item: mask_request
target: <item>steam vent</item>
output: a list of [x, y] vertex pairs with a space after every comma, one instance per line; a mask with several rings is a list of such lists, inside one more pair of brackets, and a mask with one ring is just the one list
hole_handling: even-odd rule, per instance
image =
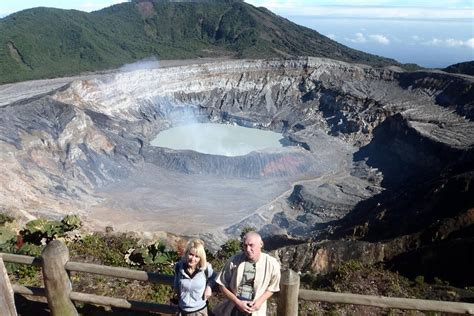
[[[474, 130], [474, 100], [473, 77], [428, 71], [407, 72], [398, 68], [376, 68], [317, 58], [302, 58], [287, 60], [236, 60], [185, 65], [90, 76], [69, 82], [65, 79], [36, 81], [0, 86], [1, 208], [14, 211], [25, 220], [40, 215], [56, 218], [69, 213], [79, 214], [92, 227], [100, 229], [111, 226], [120, 231], [166, 231], [179, 234], [198, 234], [215, 240], [238, 234], [240, 227], [251, 225], [266, 233], [308, 237], [319, 233], [318, 228], [335, 220], [345, 224], [335, 234], [377, 235], [391, 233], [382, 225], [379, 232], [363, 230], [364, 223], [373, 220], [364, 210], [376, 210], [380, 199], [402, 202], [404, 198], [398, 192], [430, 183], [433, 187], [446, 188], [449, 183], [469, 183], [472, 178]], [[151, 145], [152, 140], [162, 131], [187, 124], [187, 122], [231, 124], [283, 134], [280, 147], [264, 148], [236, 156], [215, 155], [189, 150], [178, 150]], [[454, 190], [450, 198], [469, 193], [471, 197], [459, 196], [472, 205], [472, 185]], [[395, 229], [396, 218], [385, 209], [387, 225]], [[409, 198], [422, 206], [430, 196], [425, 192], [423, 196]], [[424, 214], [412, 212], [412, 220]]]

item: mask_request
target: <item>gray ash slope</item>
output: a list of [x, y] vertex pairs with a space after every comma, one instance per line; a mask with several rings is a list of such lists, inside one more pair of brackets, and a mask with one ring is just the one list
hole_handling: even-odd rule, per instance
[[[297, 269], [326, 272], [348, 257], [372, 262], [389, 261], [398, 265], [402, 257], [420, 261], [420, 251], [433, 255], [432, 249], [449, 249], [449, 242], [455, 242], [458, 248], [472, 253], [473, 202], [472, 185], [474, 129], [473, 116], [473, 78], [440, 72], [406, 72], [398, 68], [375, 68], [319, 58], [230, 61], [112, 74], [72, 82], [59, 89], [35, 96], [33, 92], [23, 99], [4, 103], [1, 108], [0, 140], [2, 163], [0, 201], [2, 210], [30, 218], [36, 215], [56, 216], [72, 212], [82, 214], [95, 228], [113, 224], [117, 229], [142, 231], [165, 230], [178, 233], [196, 233], [217, 246], [226, 236], [237, 234], [242, 226], [255, 225], [264, 234], [312, 242], [279, 250], [282, 260]], [[294, 146], [232, 158], [150, 147], [149, 141], [160, 131], [179, 123], [187, 117], [204, 122], [236, 123], [245, 126], [283, 132]], [[301, 258], [301, 247], [309, 247], [305, 258]], [[178, 218], [188, 218], [192, 222], [186, 225]]]

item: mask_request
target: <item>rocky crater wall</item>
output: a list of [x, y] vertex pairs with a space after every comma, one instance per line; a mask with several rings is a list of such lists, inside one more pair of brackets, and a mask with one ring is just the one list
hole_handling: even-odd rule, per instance
[[[306, 238], [338, 225], [351, 228], [354, 222], [338, 222], [365, 204], [368, 213], [374, 204], [363, 202], [413, 186], [471, 170], [474, 127], [472, 120], [472, 77], [433, 72], [408, 73], [396, 68], [374, 68], [318, 58], [302, 58], [289, 60], [239, 60], [110, 74], [73, 82], [58, 89], [3, 105], [0, 109], [0, 143], [2, 159], [0, 206], [5, 211], [14, 211], [26, 217], [42, 214], [52, 216], [75, 211], [103, 223], [115, 212], [124, 216], [122, 230], [130, 226], [129, 214], [148, 214], [146, 219], [137, 220], [136, 230], [162, 229], [158, 222], [180, 210], [194, 207], [203, 201], [200, 211], [215, 212], [217, 224], [212, 228], [224, 234], [238, 234], [240, 228], [250, 223], [269, 235], [286, 234]], [[150, 140], [162, 130], [190, 121], [203, 122], [232, 123], [284, 133], [291, 145], [279, 151], [263, 151], [236, 158], [206, 155], [183, 151], [174, 151], [150, 146]], [[119, 194], [130, 194], [130, 201], [117, 205]], [[190, 183], [200, 183], [191, 191], [179, 191]], [[225, 212], [217, 206], [232, 200]], [[246, 191], [240, 200], [233, 193]], [[176, 196], [185, 203], [176, 206]], [[142, 224], [156, 220], [156, 226]], [[363, 231], [363, 223], [354, 230]], [[225, 191], [224, 185], [233, 186]], [[225, 217], [233, 218], [227, 223]]]

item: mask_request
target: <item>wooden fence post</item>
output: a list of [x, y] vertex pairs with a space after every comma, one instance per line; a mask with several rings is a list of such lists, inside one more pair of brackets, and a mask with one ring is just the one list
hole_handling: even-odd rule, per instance
[[0, 256], [0, 315], [9, 316], [16, 316], [17, 314], [14, 299], [14, 293], [9, 280], [6, 269], [3, 262], [3, 260]]
[[70, 298], [70, 294], [72, 290], [71, 283], [67, 272], [65, 266], [69, 259], [69, 252], [67, 246], [62, 242], [58, 240], [53, 240], [46, 246], [41, 255], [42, 259], [42, 266], [43, 276], [48, 304], [52, 316], [74, 316], [78, 315], [76, 308]]
[[300, 282], [300, 278], [297, 272], [290, 269], [282, 272], [280, 283], [280, 291], [278, 300], [277, 313], [278, 316], [298, 316], [298, 297]]

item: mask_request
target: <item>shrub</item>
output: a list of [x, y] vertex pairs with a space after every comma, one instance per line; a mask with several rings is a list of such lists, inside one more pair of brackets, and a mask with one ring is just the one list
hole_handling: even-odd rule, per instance
[[65, 236], [65, 233], [81, 227], [82, 223], [77, 215], [67, 215], [60, 221], [53, 221], [47, 220], [42, 218], [31, 221], [26, 224], [25, 229], [20, 232], [23, 241], [31, 243], [38, 245], [42, 244], [43, 245], [47, 243], [52, 240]]
[[[40, 256], [45, 244], [54, 239], [64, 236], [66, 232], [81, 227], [81, 222], [78, 216], [74, 215], [68, 215], [61, 221], [52, 221], [44, 219], [38, 219], [28, 222], [18, 235], [11, 229], [5, 226], [0, 226], [0, 251], [32, 256], [36, 257]], [[40, 273], [39, 275], [40, 268], [35, 266], [7, 263], [6, 266], [8, 272], [14, 274], [17, 279], [23, 284], [32, 285], [41, 285]], [[2, 223], [14, 221], [10, 217], [1, 216], [0, 220]]]
[[424, 276], [418, 275], [420, 276], [415, 277], [415, 281], [414, 279], [416, 285], [421, 286], [425, 283], [425, 281]]
[[4, 225], [5, 223], [12, 222], [14, 219], [11, 217], [5, 214], [0, 214], [0, 225]]
[[80, 261], [92, 262], [105, 265], [126, 267], [127, 263], [125, 262], [124, 257], [128, 250], [138, 241], [125, 235], [112, 236], [108, 236], [98, 233], [94, 233], [86, 236], [77, 242], [69, 242], [68, 245], [71, 257], [80, 257], [84, 259]]

